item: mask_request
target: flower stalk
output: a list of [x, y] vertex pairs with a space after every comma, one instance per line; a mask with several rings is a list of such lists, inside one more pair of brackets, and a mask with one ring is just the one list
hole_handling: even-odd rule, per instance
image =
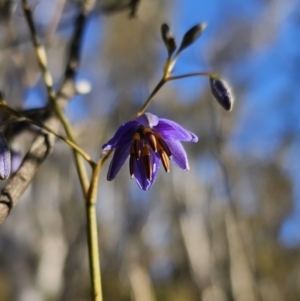
[[99, 182], [99, 178], [102, 165], [102, 160], [100, 159], [97, 164], [93, 168], [93, 172], [91, 181], [86, 202], [87, 229], [88, 241], [88, 245], [90, 268], [90, 272], [92, 284], [92, 301], [103, 301], [102, 292], [101, 279], [100, 264], [100, 260], [98, 239], [97, 222], [96, 208], [97, 194]]
[[[32, 42], [35, 49], [36, 54], [38, 63], [41, 70], [42, 74], [47, 90], [49, 100], [52, 107], [55, 113], [62, 124], [68, 137], [72, 142], [76, 144], [75, 136], [73, 132], [72, 128], [59, 105], [56, 100], [56, 94], [53, 88], [53, 82], [52, 77], [48, 69], [47, 62], [47, 58], [46, 53], [44, 48], [40, 42], [37, 36], [36, 29], [33, 21], [32, 14], [31, 10], [26, 0], [22, 0], [22, 4], [24, 13], [30, 30]], [[75, 164], [84, 195], [86, 196], [88, 188], [88, 178], [84, 163], [81, 158], [75, 150], [74, 152]]]

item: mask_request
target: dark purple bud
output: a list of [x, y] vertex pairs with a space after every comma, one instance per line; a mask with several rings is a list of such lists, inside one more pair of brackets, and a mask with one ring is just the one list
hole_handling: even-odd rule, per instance
[[174, 38], [171, 33], [171, 31], [168, 25], [166, 24], [162, 24], [161, 29], [161, 33], [162, 39], [168, 51], [169, 56], [171, 56], [174, 52], [176, 49], [176, 42]]
[[4, 137], [1, 131], [0, 134], [0, 180], [4, 180], [8, 178], [10, 174], [11, 166], [11, 157], [10, 150]]
[[201, 23], [201, 24], [196, 25], [187, 31], [183, 37], [178, 53], [180, 52], [191, 45], [192, 44], [197, 40], [205, 29], [206, 28], [206, 24], [205, 23]]
[[213, 95], [220, 105], [227, 111], [231, 111], [233, 107], [234, 101], [231, 91], [228, 85], [225, 81], [221, 79], [216, 76], [211, 76], [210, 79], [210, 83], [211, 91]]

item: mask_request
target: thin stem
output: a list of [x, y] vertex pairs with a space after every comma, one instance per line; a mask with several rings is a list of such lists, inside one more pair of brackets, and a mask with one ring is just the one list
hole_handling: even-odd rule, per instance
[[139, 116], [144, 113], [151, 103], [153, 99], [153, 98], [164, 85], [166, 83], [169, 81], [181, 79], [190, 77], [201, 76], [212, 77], [213, 73], [206, 72], [202, 72], [192, 73], [176, 76], [170, 76], [170, 68], [173, 68], [173, 64], [176, 62], [166, 60], [166, 66], [164, 69], [164, 74], [162, 78], [147, 99], [144, 104], [141, 108], [136, 115]]
[[88, 193], [86, 205], [87, 222], [88, 242], [88, 248], [90, 265], [90, 269], [92, 285], [92, 301], [103, 301], [102, 292], [100, 266], [99, 246], [98, 241], [97, 226], [96, 203], [97, 198], [98, 184], [101, 168], [103, 163], [103, 159], [100, 159], [93, 169], [92, 178]]
[[[89, 185], [89, 182], [87, 172], [83, 161], [76, 151], [73, 151], [76, 167], [79, 178], [84, 195], [86, 199], [86, 197]], [[56, 113], [62, 124], [65, 130], [67, 136], [70, 140], [71, 141], [76, 144], [76, 140], [71, 126], [68, 121], [63, 112], [56, 102], [55, 101]]]
[[158, 92], [167, 81], [168, 80], [167, 77], [164, 76], [159, 82], [147, 99], [144, 104], [141, 108], [136, 115], [139, 116], [143, 114], [152, 102], [153, 98]]
[[102, 167], [105, 162], [113, 152], [113, 150], [110, 150], [101, 158], [93, 168], [93, 172], [90, 186], [88, 192], [86, 206], [87, 221], [88, 243], [88, 248], [90, 265], [90, 269], [92, 285], [92, 301], [103, 301], [101, 282], [100, 263], [99, 249], [97, 229], [97, 222], [96, 207], [97, 195], [99, 184], [99, 180], [100, 174]]
[[87, 153], [83, 150], [77, 145], [73, 142], [67, 138], [64, 137], [54, 131], [45, 125], [38, 122], [30, 119], [28, 118], [22, 118], [21, 122], [22, 121], [24, 121], [35, 125], [41, 128], [54, 135], [58, 138], [65, 142], [67, 144], [75, 151], [78, 153], [92, 166], [96, 165], [96, 164]]
[[[69, 139], [76, 144], [75, 136], [69, 123], [62, 110], [59, 106], [56, 101], [56, 94], [53, 88], [53, 83], [51, 74], [48, 70], [46, 53], [44, 48], [39, 41], [37, 35], [33, 20], [31, 11], [29, 6], [26, 0], [22, 0], [23, 9], [30, 31], [33, 44], [36, 52], [37, 58], [38, 63], [41, 69], [44, 81], [47, 88], [48, 95], [50, 103], [52, 106], [55, 113], [61, 122]], [[84, 163], [82, 159], [76, 151], [73, 151], [75, 159], [75, 163], [80, 182], [85, 198], [86, 198], [89, 182], [86, 169]]]
[[99, 251], [98, 240], [97, 225], [96, 208], [95, 203], [86, 203], [87, 226], [88, 242], [88, 247], [90, 267], [90, 271], [92, 286], [92, 301], [103, 301], [102, 292], [101, 281], [100, 264]]
[[0, 123], [0, 126], [8, 125], [13, 123], [26, 122], [37, 126], [42, 129], [43, 129], [52, 134], [63, 141], [67, 144], [75, 151], [81, 155], [92, 167], [96, 165], [96, 164], [86, 152], [73, 142], [57, 133], [53, 130], [47, 126], [37, 121], [35, 121], [29, 118], [23, 116], [16, 119], [13, 119], [5, 121]]
[[213, 73], [207, 72], [196, 72], [198, 73], [193, 73], [185, 74], [177, 76], [172, 76], [167, 78], [167, 81], [177, 80], [180, 79], [192, 77], [201, 76], [209, 77], [213, 76]]
[[53, 88], [53, 82], [52, 77], [47, 67], [47, 58], [46, 53], [44, 48], [40, 42], [37, 35], [35, 26], [34, 24], [31, 10], [27, 2], [27, 0], [22, 0], [22, 4], [24, 13], [30, 30], [32, 42], [35, 49], [37, 58], [38, 64], [42, 72], [42, 75], [46, 86], [49, 99], [51, 104], [55, 103], [56, 94]]

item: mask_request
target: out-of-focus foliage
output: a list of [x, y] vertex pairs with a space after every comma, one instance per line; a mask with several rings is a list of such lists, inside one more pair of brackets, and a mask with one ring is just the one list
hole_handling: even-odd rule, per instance
[[[210, 93], [209, 81], [202, 77], [168, 83], [158, 94], [149, 110], [161, 117], [171, 118], [197, 134], [200, 141], [195, 145], [186, 145], [192, 171], [184, 173], [172, 164], [169, 175], [161, 169], [156, 182], [147, 194], [140, 190], [130, 178], [127, 162], [114, 182], [106, 182], [105, 171], [101, 176], [97, 207], [98, 211], [104, 299], [109, 300], [236, 301], [296, 301], [300, 300], [299, 212], [300, 180], [299, 173], [299, 99], [298, 85], [300, 56], [300, 8], [298, 0], [247, 1], [239, 0], [222, 1], [144, 0], [139, 1], [99, 0], [87, 24], [77, 84], [91, 86], [91, 93], [76, 96], [67, 107], [68, 116], [74, 125], [80, 145], [95, 158], [99, 158], [102, 143], [112, 136], [118, 126], [132, 117], [156, 84], [161, 74], [166, 53], [159, 31], [162, 23], [167, 22], [178, 41], [193, 24], [205, 22], [209, 25], [198, 41], [183, 52], [174, 73], [209, 71], [218, 73], [229, 82], [234, 92], [235, 106], [231, 113], [223, 112]], [[41, 300], [88, 300], [89, 286], [84, 207], [70, 149], [58, 140], [54, 153], [40, 169], [34, 181], [0, 229], [0, 300], [36, 301]], [[4, 91], [8, 103], [15, 108], [43, 107], [48, 101], [22, 11], [15, 1], [0, 0], [0, 90]], [[61, 80], [79, 1], [55, 0], [31, 0], [39, 35], [46, 46], [50, 70], [58, 87]], [[8, 143], [24, 156], [33, 137], [31, 132], [21, 134]]]

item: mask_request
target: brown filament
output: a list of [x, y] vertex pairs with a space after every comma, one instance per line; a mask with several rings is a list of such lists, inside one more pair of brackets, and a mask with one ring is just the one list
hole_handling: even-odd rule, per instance
[[133, 178], [134, 176], [134, 163], [135, 157], [134, 155], [130, 155], [129, 165], [130, 177]]
[[153, 133], [147, 133], [146, 136], [147, 141], [154, 152], [157, 152], [157, 142], [155, 136], [154, 137]]
[[163, 139], [164, 138], [160, 138], [159, 136], [158, 141], [161, 147], [169, 158], [173, 157], [172, 156], [172, 154], [170, 150], [170, 149], [167, 144]]
[[134, 176], [134, 165], [135, 153], [134, 146], [133, 144], [135, 143], [132, 143], [130, 150], [130, 154], [129, 167], [130, 177], [133, 178]]
[[167, 155], [164, 150], [161, 149], [159, 152], [160, 157], [162, 162], [162, 164], [166, 172], [169, 172], [170, 170], [170, 164], [169, 159]]

